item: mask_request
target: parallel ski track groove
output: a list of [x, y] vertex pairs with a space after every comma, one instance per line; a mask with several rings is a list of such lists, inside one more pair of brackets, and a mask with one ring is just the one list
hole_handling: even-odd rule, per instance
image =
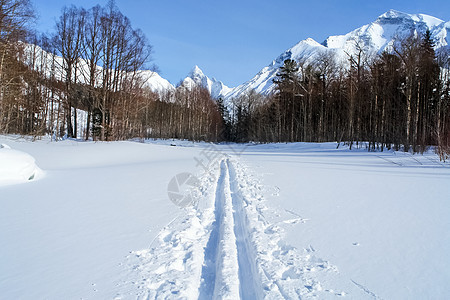
[[248, 222], [243, 203], [243, 198], [240, 194], [234, 166], [227, 158], [220, 162], [220, 173], [216, 186], [214, 203], [214, 213], [215, 219], [212, 224], [210, 236], [204, 251], [204, 257], [199, 294], [199, 299], [217, 299], [226, 296], [237, 296], [241, 299], [261, 299], [261, 287], [257, 270], [254, 251], [249, 236]]
[[244, 199], [240, 193], [235, 170], [231, 162], [227, 160], [228, 171], [230, 175], [230, 181], [232, 201], [233, 205], [234, 229], [236, 238], [236, 242], [238, 254], [240, 288], [240, 295], [241, 299], [259, 299], [263, 297], [259, 294], [262, 290], [261, 283], [257, 281], [259, 277], [257, 272], [256, 259], [254, 249], [251, 244], [248, 222], [246, 213], [243, 205]]
[[215, 190], [214, 213], [215, 219], [212, 224], [211, 233], [204, 252], [204, 261], [202, 270], [200, 291], [199, 295], [199, 299], [211, 299], [213, 295], [215, 286], [216, 278], [218, 251], [220, 240], [220, 225], [222, 221], [223, 214], [222, 203], [223, 181], [225, 176], [224, 169], [221, 162], [220, 167], [220, 171]]

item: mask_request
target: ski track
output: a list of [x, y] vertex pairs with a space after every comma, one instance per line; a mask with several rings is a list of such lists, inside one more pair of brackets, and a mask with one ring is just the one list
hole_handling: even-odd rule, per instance
[[[197, 202], [194, 207], [184, 209], [185, 215], [181, 215], [160, 231], [153, 248], [132, 252], [128, 257], [129, 273], [133, 280], [123, 283], [129, 293], [118, 295], [117, 299], [135, 297], [139, 299], [301, 299], [333, 298], [349, 294], [361, 298], [373, 296], [354, 282], [344, 278], [345, 283], [339, 288], [322, 286], [330, 283], [329, 279], [340, 275], [336, 267], [316, 256], [316, 251], [312, 246], [302, 251], [285, 244], [283, 240], [283, 230], [279, 222], [269, 223], [267, 215], [280, 215], [265, 205], [262, 193], [263, 189], [247, 168], [233, 158], [226, 157], [200, 179], [200, 185], [193, 193]], [[299, 223], [288, 220], [282, 223], [286, 226]], [[342, 278], [338, 279], [330, 282], [342, 282]], [[299, 217], [303, 220], [297, 213], [289, 212]], [[132, 292], [137, 287], [137, 294]]]
[[212, 224], [212, 228], [209, 239], [204, 252], [204, 259], [201, 278], [200, 294], [199, 297], [201, 299], [207, 299], [208, 296], [212, 297], [214, 290], [215, 285], [209, 283], [216, 282], [216, 273], [217, 269], [216, 262], [218, 254], [217, 251], [220, 242], [219, 237], [220, 223], [222, 219], [222, 210], [217, 207], [222, 204], [222, 199], [223, 195], [220, 195], [221, 189], [218, 185], [223, 185], [223, 169], [221, 169], [221, 174], [217, 182], [215, 206], [215, 219]]
[[233, 206], [230, 188], [230, 179], [227, 162], [222, 160], [220, 164], [220, 175], [217, 183], [215, 205], [215, 220], [212, 225], [212, 229], [209, 240], [205, 249], [205, 257], [203, 270], [201, 280], [200, 295], [199, 299], [238, 299], [240, 292], [240, 274], [238, 266], [238, 254], [233, 214]]

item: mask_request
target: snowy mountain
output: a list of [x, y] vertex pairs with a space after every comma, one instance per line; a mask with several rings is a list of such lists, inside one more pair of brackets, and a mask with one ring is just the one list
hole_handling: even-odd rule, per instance
[[198, 66], [194, 66], [194, 67], [189, 73], [187, 77], [183, 80], [181, 85], [190, 89], [195, 86], [202, 86], [206, 88], [210, 93], [213, 98], [217, 99], [220, 97], [226, 97], [233, 89], [226, 86], [223, 82], [219, 81], [214, 78], [211, 79], [203, 73], [203, 72]]
[[286, 59], [291, 59], [307, 63], [312, 62], [321, 54], [329, 51], [333, 53], [338, 61], [345, 61], [348, 57], [347, 53], [354, 53], [357, 42], [367, 53], [379, 53], [390, 48], [396, 39], [408, 36], [412, 33], [418, 33], [422, 34], [428, 29], [436, 43], [436, 48], [448, 46], [450, 41], [450, 22], [446, 22], [434, 17], [422, 14], [409, 14], [393, 10], [390, 10], [380, 16], [373, 22], [356, 29], [344, 35], [330, 36], [321, 44], [309, 38], [300, 42], [283, 53], [270, 64], [257, 73], [252, 79], [235, 88], [227, 95], [227, 99], [237, 97], [249, 90], [253, 89], [259, 93], [268, 94], [272, 91], [274, 87], [273, 80]]
[[162, 93], [168, 91], [174, 91], [175, 87], [167, 80], [163, 78], [157, 73], [153, 71], [147, 70], [141, 72], [142, 79], [145, 81], [144, 86], [149, 87], [153, 92]]

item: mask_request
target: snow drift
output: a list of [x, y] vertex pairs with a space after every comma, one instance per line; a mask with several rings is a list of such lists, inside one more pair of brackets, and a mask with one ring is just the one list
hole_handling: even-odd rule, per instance
[[24, 181], [33, 180], [41, 172], [35, 163], [35, 159], [30, 155], [26, 153], [16, 150], [12, 149], [8, 146], [4, 144], [0, 144], [0, 185], [11, 183], [26, 182]]

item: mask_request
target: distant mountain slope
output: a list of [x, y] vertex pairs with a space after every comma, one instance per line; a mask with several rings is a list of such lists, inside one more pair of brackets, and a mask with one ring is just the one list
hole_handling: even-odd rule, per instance
[[436, 48], [438, 48], [449, 45], [450, 22], [446, 22], [434, 17], [422, 14], [409, 14], [393, 10], [390, 10], [380, 16], [373, 22], [356, 29], [347, 34], [343, 35], [330, 36], [321, 44], [309, 38], [300, 42], [283, 53], [270, 64], [257, 73], [253, 78], [232, 90], [226, 97], [228, 99], [241, 95], [247, 91], [253, 89], [259, 93], [268, 94], [273, 91], [274, 86], [273, 80], [286, 59], [292, 59], [298, 61], [312, 62], [321, 53], [329, 51], [335, 54], [338, 60], [347, 60], [347, 53], [354, 53], [356, 41], [363, 47], [363, 49], [371, 53], [379, 53], [393, 45], [394, 40], [407, 36], [414, 32], [423, 34], [427, 29], [431, 31], [432, 36], [436, 43]]
[[157, 73], [149, 70], [144, 70], [146, 71], [141, 71], [141, 75], [143, 80], [145, 81], [144, 86], [148, 87], [154, 92], [162, 93], [167, 91], [171, 91], [175, 90], [175, 87], [167, 80], [163, 78]]

